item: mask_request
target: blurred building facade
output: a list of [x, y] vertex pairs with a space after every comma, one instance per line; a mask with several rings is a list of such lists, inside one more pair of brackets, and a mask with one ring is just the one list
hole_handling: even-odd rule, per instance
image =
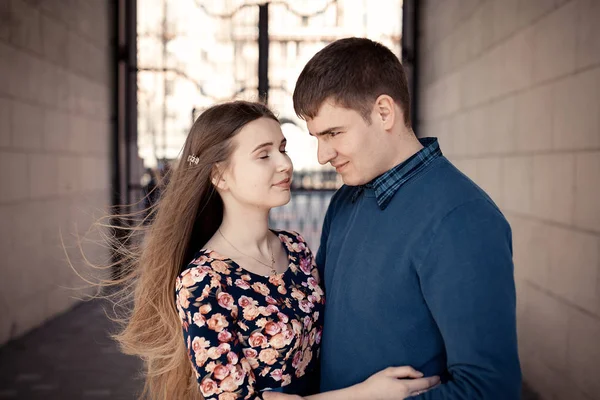
[[421, 136], [439, 136], [443, 151], [457, 166], [486, 190], [507, 216], [512, 227], [518, 302], [519, 345], [524, 377], [544, 399], [600, 399], [600, 393], [600, 191], [598, 186], [600, 173], [600, 2], [593, 0], [531, 1], [527, 0], [449, 1], [424, 1], [421, 24], [419, 80], [419, 115]]
[[[177, 158], [194, 118], [203, 110], [216, 102], [234, 99], [258, 100], [259, 72], [259, 2], [240, 0], [208, 1], [193, 0], [138, 0], [139, 132], [139, 152], [147, 167], [157, 166], [157, 160]], [[306, 134], [305, 123], [296, 117], [292, 103], [292, 94], [295, 82], [306, 62], [325, 45], [339, 38], [350, 36], [364, 36], [383, 43], [400, 55], [402, 0], [381, 0], [375, 8], [370, 2], [360, 0], [302, 0], [298, 1], [271, 2], [268, 7], [269, 53], [268, 58], [269, 104], [284, 123], [283, 129], [289, 143], [288, 148], [296, 169], [322, 169], [316, 159], [316, 141]]]

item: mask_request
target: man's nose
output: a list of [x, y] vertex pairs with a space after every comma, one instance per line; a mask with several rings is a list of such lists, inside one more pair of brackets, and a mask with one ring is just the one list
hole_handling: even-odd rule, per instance
[[317, 156], [318, 160], [318, 162], [322, 165], [324, 165], [329, 162], [333, 159], [335, 158], [336, 154], [335, 150], [330, 146], [323, 142], [319, 142], [317, 146], [318, 146]]

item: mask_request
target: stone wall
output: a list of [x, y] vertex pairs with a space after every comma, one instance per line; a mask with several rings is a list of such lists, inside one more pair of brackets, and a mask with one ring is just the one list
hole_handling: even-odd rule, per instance
[[[83, 284], [69, 266], [60, 238], [62, 233], [68, 253], [77, 254], [76, 236], [86, 232], [94, 218], [99, 217], [110, 201], [110, 155], [112, 87], [110, 2], [103, 0], [75, 0], [47, 1], [3, 0], [0, 4], [0, 222], [0, 345], [20, 335], [70, 307], [82, 294], [75, 289]], [[92, 245], [87, 253], [93, 260], [106, 259], [106, 253]], [[80, 268], [82, 261], [75, 256], [74, 264]]]
[[545, 399], [600, 399], [600, 249], [600, 16], [600, 2], [593, 0], [426, 0], [421, 11], [419, 136], [438, 136], [444, 153], [464, 172], [487, 191], [509, 219], [513, 230], [515, 270], [518, 295], [519, 346], [525, 380]]

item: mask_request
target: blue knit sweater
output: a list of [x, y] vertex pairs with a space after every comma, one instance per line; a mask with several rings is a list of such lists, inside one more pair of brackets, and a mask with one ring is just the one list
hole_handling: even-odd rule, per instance
[[326, 303], [321, 359], [321, 392], [350, 386], [389, 366], [410, 365], [427, 375], [441, 374], [444, 384], [414, 399], [461, 399], [510, 400], [520, 398], [521, 375], [517, 347], [511, 230], [503, 215], [488, 196], [441, 155], [402, 186], [384, 209], [378, 206], [373, 188], [365, 188], [357, 195], [357, 187], [344, 186], [334, 195], [326, 215], [317, 262], [325, 281]]

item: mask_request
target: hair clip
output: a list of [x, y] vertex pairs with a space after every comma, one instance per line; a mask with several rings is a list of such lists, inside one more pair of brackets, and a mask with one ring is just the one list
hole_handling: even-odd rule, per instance
[[195, 164], [197, 165], [199, 162], [199, 156], [189, 155], [187, 159], [187, 161], [190, 165]]

